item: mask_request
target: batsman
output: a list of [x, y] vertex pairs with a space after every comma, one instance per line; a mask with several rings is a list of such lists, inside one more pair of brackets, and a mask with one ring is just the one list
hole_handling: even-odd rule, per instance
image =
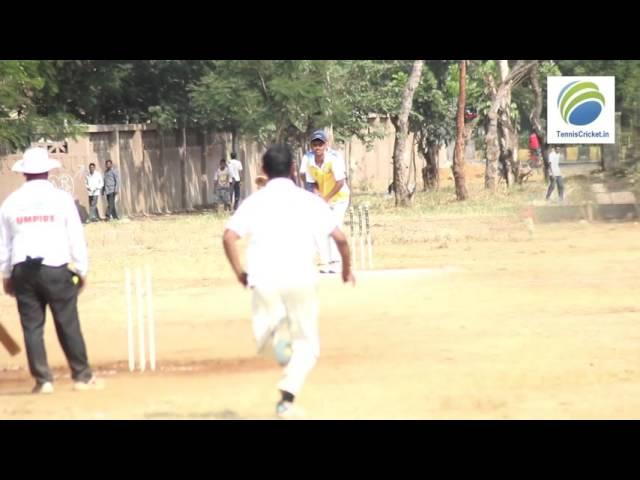
[[[329, 206], [333, 216], [338, 226], [342, 227], [345, 214], [349, 204], [350, 193], [346, 178], [346, 167], [344, 159], [337, 151], [328, 149], [328, 139], [323, 130], [317, 130], [312, 135], [310, 141], [313, 156], [305, 156], [306, 162], [300, 169], [305, 173], [305, 180], [312, 185], [313, 192], [320, 196]], [[320, 273], [340, 273], [340, 256], [335, 241], [328, 236], [319, 243], [318, 248], [321, 262]]]

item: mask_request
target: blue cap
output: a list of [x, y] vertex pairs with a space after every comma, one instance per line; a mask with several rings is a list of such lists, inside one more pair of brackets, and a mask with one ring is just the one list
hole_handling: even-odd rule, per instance
[[320, 140], [324, 143], [328, 142], [327, 141], [326, 133], [322, 130], [318, 130], [314, 132], [313, 133], [310, 140], [310, 141], [319, 140]]

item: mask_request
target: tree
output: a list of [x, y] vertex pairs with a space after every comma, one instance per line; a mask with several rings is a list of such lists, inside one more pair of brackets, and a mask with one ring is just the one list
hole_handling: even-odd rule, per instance
[[56, 88], [46, 92], [42, 99], [41, 107], [45, 113], [60, 111], [68, 113], [83, 123], [141, 123], [153, 121], [163, 128], [177, 128], [184, 125], [197, 126], [188, 92], [188, 87], [199, 80], [208, 69], [211, 62], [192, 60], [150, 60], [128, 61], [106, 60], [55, 60], [45, 62], [52, 73]]
[[41, 99], [41, 109], [46, 115], [58, 111], [64, 112], [84, 123], [100, 123], [113, 122], [124, 123], [125, 111], [128, 107], [123, 94], [125, 87], [124, 83], [132, 68], [131, 63], [124, 63], [115, 61], [73, 60], [54, 61], [46, 61], [49, 70], [54, 81], [51, 88], [46, 89]]
[[[425, 189], [437, 188], [438, 180], [437, 154], [441, 147], [454, 141], [456, 137], [456, 121], [457, 103], [460, 91], [460, 62], [446, 61], [428, 61], [421, 84], [416, 93], [412, 114], [412, 130], [416, 135], [418, 149], [425, 158], [427, 164], [423, 171]], [[491, 103], [486, 99], [485, 75], [496, 68], [492, 61], [466, 61], [465, 89], [464, 136], [465, 143], [474, 135], [483, 136], [486, 130], [482, 124]]]
[[548, 170], [549, 166], [548, 155], [548, 151], [545, 132], [542, 121], [541, 116], [543, 104], [543, 94], [539, 80], [539, 68], [537, 64], [530, 72], [529, 75], [530, 82], [534, 96], [534, 104], [530, 116], [531, 129], [538, 137], [543, 155], [543, 162], [544, 176], [547, 181], [549, 175]]
[[465, 182], [464, 159], [465, 133], [464, 117], [466, 98], [466, 60], [460, 61], [459, 82], [459, 89], [456, 120], [456, 140], [452, 168], [454, 179], [457, 200], [462, 201], [468, 199], [468, 193]]
[[0, 64], [0, 142], [6, 144], [13, 150], [23, 149], [29, 146], [31, 142], [42, 136], [56, 140], [60, 140], [68, 136], [73, 136], [80, 133], [80, 129], [74, 125], [73, 118], [59, 111], [42, 112], [40, 105], [44, 96], [58, 87], [46, 62], [36, 61], [16, 61], [2, 60]]
[[640, 60], [557, 60], [556, 63], [561, 75], [592, 76], [615, 76], [616, 88], [616, 111], [621, 112], [623, 124], [633, 123], [638, 124], [638, 110], [640, 106]]
[[545, 110], [546, 86], [546, 77], [552, 75], [556, 76], [560, 74], [556, 63], [552, 61], [541, 61], [531, 69], [529, 75], [530, 91], [533, 97], [529, 106], [530, 112], [528, 117], [530, 126], [530, 131], [535, 132], [539, 139], [542, 151], [544, 172], [545, 180], [548, 180], [548, 170], [549, 166], [548, 157], [549, 149], [547, 144], [546, 131], [546, 121], [542, 115]]
[[396, 129], [393, 154], [393, 182], [395, 194], [395, 206], [406, 206], [410, 203], [411, 195], [415, 192], [409, 192], [404, 180], [404, 152], [409, 129], [409, 117], [411, 110], [414, 94], [420, 80], [424, 64], [424, 60], [416, 60], [413, 64], [412, 70], [403, 92], [401, 107], [398, 114], [391, 117], [393, 123]]
[[[498, 122], [501, 156], [499, 157], [506, 185], [510, 186], [512, 182], [511, 179], [519, 179], [519, 163], [517, 158], [518, 142], [516, 126], [513, 121], [512, 110], [512, 91], [509, 87], [501, 100], [501, 104], [498, 111], [499, 115]], [[502, 82], [508, 77], [510, 69], [507, 60], [501, 60], [498, 62], [500, 73], [500, 81]]]
[[438, 155], [441, 147], [450, 143], [455, 136], [455, 114], [456, 110], [455, 99], [457, 95], [458, 85], [456, 80], [454, 88], [448, 81], [451, 71], [451, 61], [426, 61], [421, 81], [415, 93], [410, 118], [410, 131], [415, 134], [415, 139], [418, 150], [425, 160], [426, 165], [422, 170], [422, 174], [424, 190], [437, 190], [439, 186], [439, 168]]
[[[512, 132], [513, 128], [510, 123], [507, 102], [510, 97], [512, 88], [520, 83], [537, 63], [537, 61], [526, 62], [519, 60], [513, 68], [497, 86], [491, 74], [487, 75], [487, 82], [491, 96], [491, 105], [487, 114], [487, 122], [485, 138], [486, 151], [485, 188], [495, 191], [497, 184], [498, 161], [503, 160], [503, 171], [508, 169], [504, 167], [507, 163], [517, 170], [517, 164], [515, 162], [517, 139], [514, 144]], [[517, 179], [518, 171], [514, 172]]]
[[347, 140], [355, 136], [367, 144], [382, 133], [370, 128], [369, 114], [396, 115], [400, 108], [402, 93], [411, 64], [403, 61], [313, 61], [301, 60], [269, 61], [213, 61], [209, 72], [189, 88], [190, 94], [198, 121], [212, 129], [237, 131], [253, 137], [264, 146], [274, 142], [285, 142], [303, 149], [313, 129], [324, 128], [332, 130], [337, 141]]
[[332, 120], [332, 106], [328, 94], [335, 62], [321, 61], [260, 61], [216, 61], [210, 71], [189, 88], [197, 118], [212, 129], [237, 131], [254, 137], [263, 145], [285, 142], [300, 146], [304, 144], [312, 128], [328, 126]]

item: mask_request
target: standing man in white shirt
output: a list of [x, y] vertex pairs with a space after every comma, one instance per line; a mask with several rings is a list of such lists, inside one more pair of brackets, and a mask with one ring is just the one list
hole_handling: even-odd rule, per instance
[[89, 218], [87, 223], [100, 220], [100, 217], [97, 206], [99, 197], [104, 186], [104, 182], [101, 173], [95, 170], [95, 163], [89, 163], [89, 174], [86, 175], [85, 182], [88, 194], [90, 207]]
[[[53, 393], [53, 377], [47, 361], [44, 339], [45, 312], [48, 304], [53, 315], [57, 335], [71, 370], [75, 390], [85, 390], [102, 388], [102, 382], [94, 377], [88, 361], [85, 343], [80, 326], [77, 305], [78, 294], [85, 287], [88, 268], [88, 255], [82, 224], [73, 199], [67, 192], [58, 189], [48, 181], [48, 171], [61, 166], [57, 160], [49, 158], [47, 150], [42, 148], [32, 148], [25, 151], [23, 158], [12, 167], [13, 171], [23, 173], [26, 179], [25, 184], [11, 194], [0, 207], [0, 269], [2, 273], [4, 292], [16, 298], [21, 323], [23, 331], [30, 372], [37, 382], [32, 393]], [[72, 262], [74, 266], [74, 272], [68, 267]]]
[[235, 152], [230, 152], [231, 159], [228, 166], [231, 176], [233, 199], [233, 211], [237, 210], [239, 204], [240, 196], [241, 177], [240, 173], [242, 172], [243, 168], [241, 162], [237, 160], [237, 156]]
[[[294, 416], [293, 402], [319, 355], [317, 277], [314, 262], [317, 238], [330, 236], [335, 240], [342, 259], [342, 281], [356, 283], [351, 271], [348, 243], [327, 203], [317, 196], [298, 188], [290, 177], [294, 171], [292, 152], [287, 146], [278, 145], [269, 148], [264, 155], [262, 168], [268, 179], [266, 186], [245, 199], [227, 224], [223, 237], [225, 253], [239, 282], [253, 289], [252, 312], [253, 331], [260, 353], [269, 342], [275, 345], [277, 332], [284, 322], [288, 322], [291, 339], [291, 355], [278, 386], [281, 398], [276, 407], [276, 413], [282, 417]], [[245, 235], [249, 237], [247, 252], [247, 271], [241, 266], [236, 242]]]
[[558, 196], [561, 203], [564, 199], [564, 183], [559, 164], [560, 160], [560, 155], [558, 146], [554, 146], [552, 151], [549, 155], [550, 177], [550, 181], [546, 196], [546, 199], [549, 200], [554, 190], [556, 183], [558, 187]]

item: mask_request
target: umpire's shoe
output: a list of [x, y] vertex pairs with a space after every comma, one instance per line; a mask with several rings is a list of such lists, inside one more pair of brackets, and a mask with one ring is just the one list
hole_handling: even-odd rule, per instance
[[74, 383], [74, 390], [79, 391], [100, 390], [104, 389], [104, 381], [93, 376], [87, 382], [78, 381]]
[[32, 393], [35, 394], [50, 394], [54, 392], [54, 388], [52, 383], [50, 382], [45, 382], [43, 383], [37, 383], [33, 389], [32, 388]]

